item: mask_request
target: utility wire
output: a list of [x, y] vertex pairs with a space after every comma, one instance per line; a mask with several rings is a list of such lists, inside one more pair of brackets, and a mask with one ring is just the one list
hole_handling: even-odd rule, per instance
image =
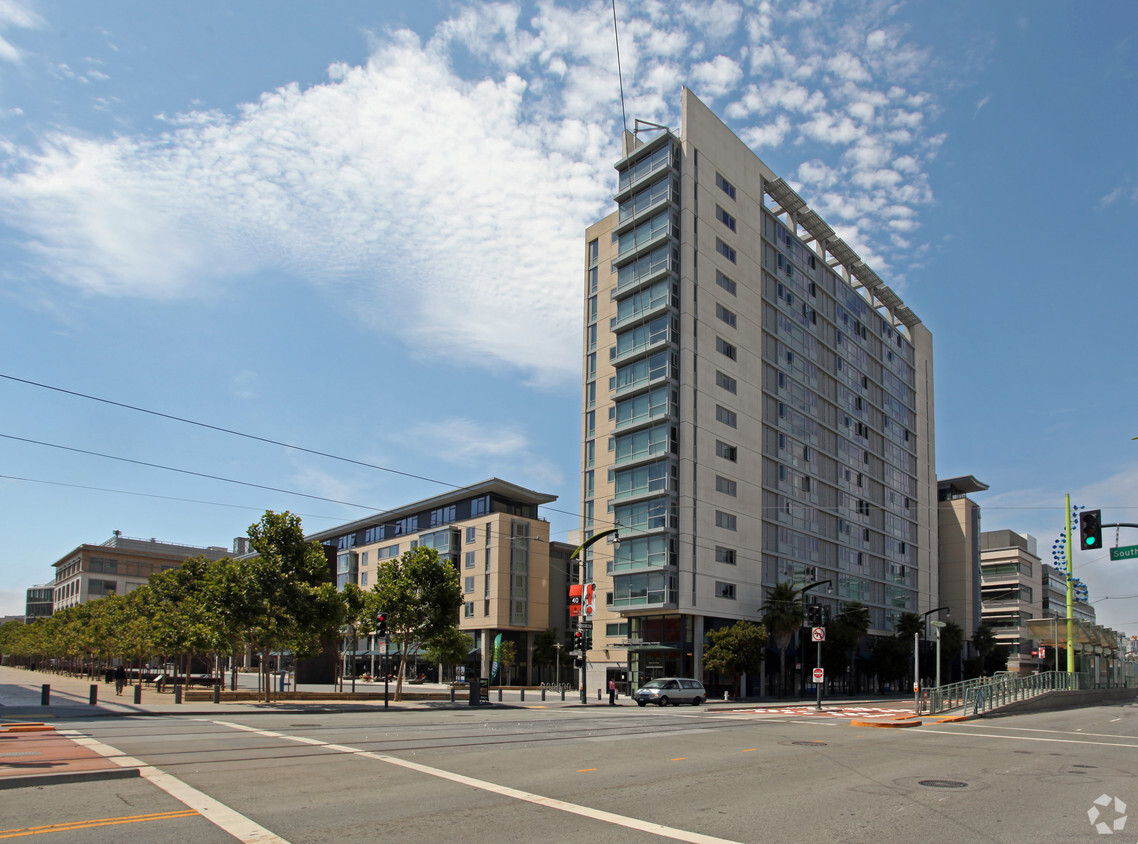
[[[471, 486], [456, 484], [314, 449], [304, 447], [268, 438], [133, 405], [9, 375], [0, 372], [0, 379], [3, 379], [133, 411], [187, 424], [267, 444], [274, 445], [318, 456], [438, 485], [457, 491], [473, 488]], [[580, 513], [543, 505], [547, 511], [559, 513], [578, 520], [582, 517]], [[345, 503], [315, 496], [305, 496], [334, 503]], [[599, 517], [596, 521], [605, 521]], [[235, 483], [243, 483], [238, 481], [229, 481]], [[266, 489], [274, 489], [269, 487], [260, 487]], [[364, 507], [352, 504], [351, 506]]]
[[0, 433], [1, 438], [109, 459], [209, 479], [318, 500], [375, 511], [381, 509], [369, 505], [365, 505], [284, 489], [173, 467], [102, 453]]

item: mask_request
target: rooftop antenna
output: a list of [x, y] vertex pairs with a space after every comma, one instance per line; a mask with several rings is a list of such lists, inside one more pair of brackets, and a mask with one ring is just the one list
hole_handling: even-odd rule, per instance
[[627, 118], [625, 108], [625, 103], [619, 46], [619, 38], [617, 21], [616, 0], [612, 0], [612, 4], [614, 25], [614, 36], [618, 69], [618, 78], [622, 110], [623, 131], [627, 132]]

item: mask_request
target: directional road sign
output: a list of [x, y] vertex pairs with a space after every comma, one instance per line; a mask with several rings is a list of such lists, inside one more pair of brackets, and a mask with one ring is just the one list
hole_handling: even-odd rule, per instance
[[1110, 549], [1110, 558], [1112, 561], [1138, 558], [1138, 546], [1127, 546], [1125, 547], [1116, 547]]

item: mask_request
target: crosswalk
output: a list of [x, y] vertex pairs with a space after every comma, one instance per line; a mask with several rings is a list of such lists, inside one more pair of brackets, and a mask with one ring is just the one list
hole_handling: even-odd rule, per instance
[[820, 710], [813, 705], [802, 705], [800, 706], [740, 708], [729, 710], [730, 714], [771, 716], [782, 717], [858, 718], [893, 719], [913, 716], [912, 707], [904, 709], [886, 707], [826, 705]]

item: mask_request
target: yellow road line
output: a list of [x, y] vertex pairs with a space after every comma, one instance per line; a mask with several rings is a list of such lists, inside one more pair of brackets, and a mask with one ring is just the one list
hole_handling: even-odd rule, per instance
[[597, 768], [591, 768], [587, 769], [579, 769], [575, 772], [581, 773], [586, 772], [594, 772], [598, 770]]
[[144, 815], [97, 819], [70, 822], [37, 827], [20, 828], [0, 831], [0, 839], [5, 839], [40, 834], [82, 830], [106, 826], [199, 816], [197, 810], [175, 810], [166, 812]]

